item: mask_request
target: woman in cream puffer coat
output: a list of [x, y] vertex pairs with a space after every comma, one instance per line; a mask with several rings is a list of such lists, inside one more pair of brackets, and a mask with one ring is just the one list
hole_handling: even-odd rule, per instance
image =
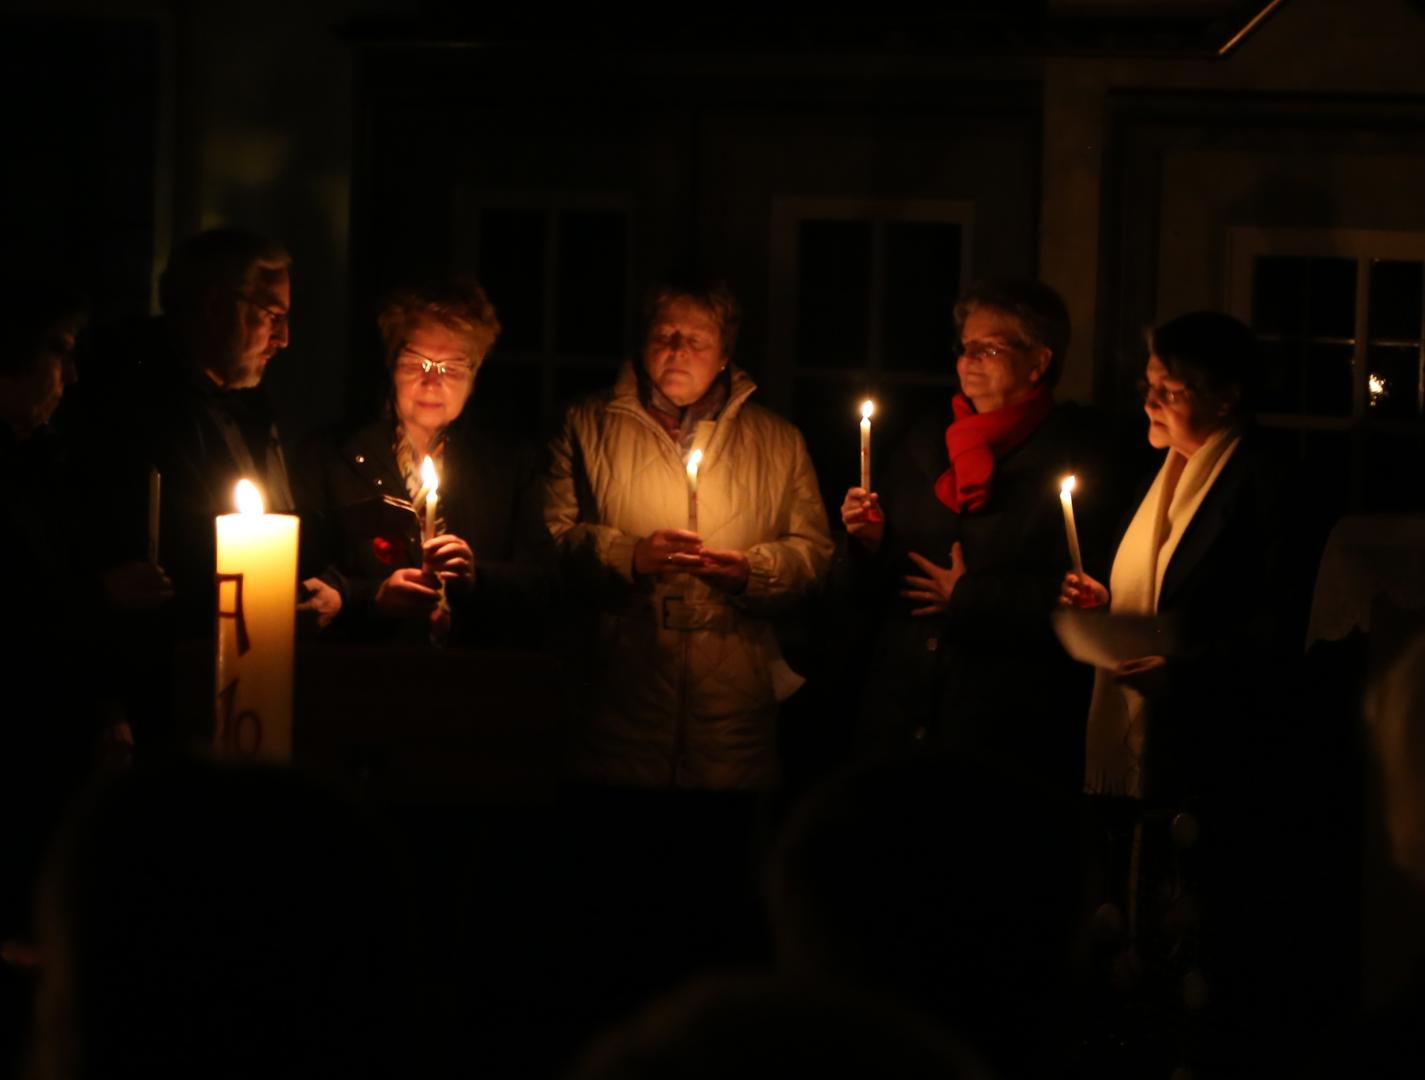
[[[756, 384], [727, 360], [735, 334], [736, 306], [725, 290], [666, 290], [654, 294], [642, 362], [624, 366], [614, 387], [572, 406], [552, 447], [545, 520], [562, 554], [569, 591], [588, 618], [578, 655], [586, 668], [568, 762], [573, 778], [603, 785], [649, 789], [754, 789], [775, 787], [779, 777], [776, 737], [777, 704], [802, 683], [782, 659], [773, 620], [820, 583], [828, 568], [833, 549], [813, 467], [798, 429], [750, 400]], [[704, 454], [697, 474], [697, 532], [691, 530], [687, 457], [696, 449]]]

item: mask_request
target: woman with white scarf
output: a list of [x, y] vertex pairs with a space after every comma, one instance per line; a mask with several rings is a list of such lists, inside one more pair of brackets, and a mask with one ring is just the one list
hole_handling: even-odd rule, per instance
[[[1282, 667], [1292, 635], [1293, 602], [1282, 552], [1281, 484], [1267, 464], [1252, 429], [1250, 405], [1259, 362], [1257, 345], [1248, 327], [1223, 313], [1197, 311], [1152, 329], [1142, 394], [1150, 444], [1167, 454], [1122, 534], [1106, 585], [1085, 572], [1065, 575], [1060, 600], [1064, 606], [1156, 618], [1169, 655], [1144, 655], [1098, 671], [1087, 723], [1085, 783], [1110, 831], [1104, 886], [1115, 902], [1101, 909], [1101, 918], [1124, 927], [1136, 965], [1192, 1014], [1207, 999], [1219, 1004], [1218, 1019], [1240, 1018], [1239, 1006], [1281, 976], [1263, 932], [1272, 917], [1273, 787], [1291, 749], [1282, 729]], [[1256, 995], [1260, 1014], [1271, 1007]]]

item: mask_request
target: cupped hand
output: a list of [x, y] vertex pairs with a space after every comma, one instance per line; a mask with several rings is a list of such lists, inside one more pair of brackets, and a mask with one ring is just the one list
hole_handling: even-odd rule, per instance
[[745, 591], [750, 574], [750, 563], [745, 553], [738, 550], [701, 548], [701, 566], [690, 570], [694, 575], [727, 592], [737, 594]]
[[911, 611], [912, 616], [926, 616], [945, 612], [957, 583], [966, 571], [961, 544], [957, 540], [950, 551], [951, 563], [949, 567], [939, 566], [917, 553], [911, 551], [908, 556], [920, 569], [924, 576], [906, 575], [902, 579], [906, 587], [899, 593], [903, 597], [920, 602], [920, 606]]
[[374, 608], [378, 613], [391, 618], [405, 618], [429, 615], [440, 601], [440, 580], [433, 575], [417, 568], [402, 568], [395, 571], [379, 586], [374, 601]]
[[1122, 662], [1114, 672], [1117, 682], [1132, 688], [1147, 697], [1160, 696], [1167, 688], [1168, 671], [1166, 658], [1160, 654], [1132, 659]]
[[1110, 599], [1107, 587], [1085, 573], [1072, 571], [1066, 574], [1061, 585], [1059, 605], [1084, 609], [1093, 609], [1106, 605]]
[[641, 575], [651, 575], [666, 572], [685, 571], [701, 567], [702, 538], [698, 533], [681, 529], [667, 529], [656, 531], [638, 541], [634, 550], [634, 570]]
[[884, 535], [885, 519], [880, 507], [878, 494], [857, 486], [848, 490], [841, 506], [841, 519], [849, 535], [869, 550], [873, 552], [879, 548]]
[[313, 577], [300, 582], [302, 589], [306, 590], [306, 594], [297, 605], [298, 616], [306, 620], [314, 621], [318, 628], [326, 628], [336, 617], [342, 608], [342, 597], [340, 592], [319, 578]]
[[473, 551], [465, 540], [453, 534], [442, 534], [425, 541], [422, 546], [423, 570], [441, 580], [462, 582], [473, 586], [476, 576], [476, 565]]

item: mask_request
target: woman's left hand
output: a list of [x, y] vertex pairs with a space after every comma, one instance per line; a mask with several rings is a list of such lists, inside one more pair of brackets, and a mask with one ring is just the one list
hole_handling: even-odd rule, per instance
[[458, 536], [451, 534], [442, 534], [425, 541], [422, 546], [423, 569], [445, 581], [459, 581], [473, 586], [476, 579], [475, 557], [468, 543]]
[[730, 549], [715, 549], [703, 547], [699, 553], [703, 562], [700, 567], [692, 568], [689, 572], [730, 593], [737, 594], [745, 591], [750, 574], [750, 565], [745, 553]]
[[1120, 684], [1128, 686], [1149, 698], [1160, 696], [1167, 690], [1168, 676], [1167, 662], [1165, 656], [1155, 655], [1131, 659], [1120, 663], [1114, 674], [1116, 679]]
[[948, 568], [939, 566], [915, 552], [910, 552], [909, 557], [923, 572], [925, 576], [907, 575], [902, 579], [907, 588], [901, 590], [900, 595], [908, 599], [922, 602], [922, 606], [915, 608], [910, 612], [914, 617], [945, 613], [957, 582], [966, 572], [961, 544], [957, 540], [950, 549], [951, 564]]

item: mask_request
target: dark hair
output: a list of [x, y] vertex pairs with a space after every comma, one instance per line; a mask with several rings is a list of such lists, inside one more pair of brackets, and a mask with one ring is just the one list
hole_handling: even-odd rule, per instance
[[864, 1074], [942, 1080], [987, 1076], [973, 1054], [937, 1022], [900, 1002], [824, 980], [810, 983], [774, 975], [727, 973], [700, 977], [655, 1002], [597, 1039], [586, 1051], [582, 1061], [568, 1074], [569, 1080], [701, 1080], [733, 1076]]
[[88, 793], [56, 840], [40, 897], [43, 939], [57, 960], [45, 976], [67, 1006], [42, 1012], [40, 1055], [77, 1055], [72, 1070], [58, 1070], [79, 1080], [90, 1077], [362, 1076], [369, 1054], [380, 1049], [381, 989], [389, 975], [381, 916], [396, 896], [382, 837], [347, 802], [291, 772], [268, 766], [176, 761], [149, 770], [135, 769]]
[[453, 278], [403, 286], [394, 290], [383, 300], [378, 318], [378, 325], [382, 336], [387, 368], [391, 368], [412, 324], [421, 321], [435, 322], [469, 338], [474, 352], [472, 359], [477, 370], [502, 329], [496, 311], [479, 282], [471, 276], [458, 276]]
[[1221, 400], [1231, 407], [1230, 417], [1249, 412], [1254, 408], [1260, 367], [1258, 344], [1250, 329], [1235, 317], [1216, 311], [1198, 311], [1179, 316], [1147, 331], [1146, 340], [1150, 353], [1158, 358], [1173, 376], [1196, 390]]
[[672, 302], [680, 300], [689, 301], [706, 310], [718, 324], [721, 338], [724, 356], [731, 357], [735, 347], [742, 319], [740, 303], [723, 280], [673, 277], [656, 283], [645, 293], [643, 309], [643, 327], [644, 337], [662, 308]]
[[205, 295], [214, 288], [241, 288], [250, 269], [255, 265], [274, 272], [290, 267], [291, 257], [284, 247], [258, 233], [241, 227], [225, 227], [205, 231], [188, 238], [174, 249], [159, 281], [160, 309], [167, 314], [193, 314], [199, 312]]
[[89, 318], [89, 301], [79, 290], [63, 284], [18, 277], [5, 279], [0, 285], [0, 355], [0, 376], [12, 377], [30, 375], [41, 354], [53, 347], [52, 338], [57, 332], [70, 331], [77, 333]]
[[988, 308], [1015, 318], [1031, 341], [1049, 349], [1051, 357], [1043, 379], [1044, 385], [1053, 388], [1060, 377], [1071, 338], [1070, 316], [1062, 296], [1050, 286], [1034, 279], [1003, 278], [985, 280], [972, 284], [961, 293], [954, 308], [954, 315], [957, 335], [962, 332], [965, 320], [977, 309]]

